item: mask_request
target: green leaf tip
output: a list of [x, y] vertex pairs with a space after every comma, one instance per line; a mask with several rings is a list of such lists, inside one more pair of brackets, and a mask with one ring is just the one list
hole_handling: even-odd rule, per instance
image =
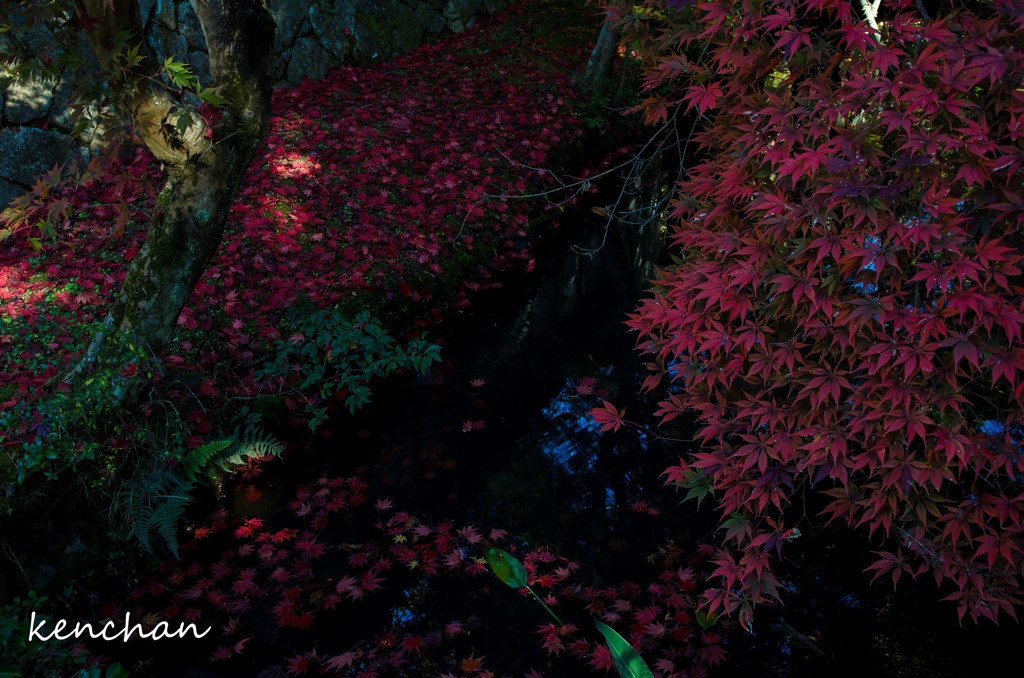
[[622, 678], [653, 678], [653, 674], [640, 656], [628, 641], [611, 628], [600, 621], [595, 620], [597, 628], [604, 636], [615, 663], [617, 669]]
[[509, 553], [497, 547], [488, 547], [483, 554], [493, 572], [507, 585], [513, 588], [527, 588], [527, 573], [522, 563]]

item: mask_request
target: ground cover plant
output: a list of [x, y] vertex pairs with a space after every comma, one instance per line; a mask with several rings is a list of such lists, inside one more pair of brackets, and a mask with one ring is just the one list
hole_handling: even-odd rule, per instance
[[[715, 558], [721, 586], [707, 593], [708, 608], [751, 622], [754, 604], [782, 596], [773, 565], [801, 527], [823, 518], [866, 530], [878, 549], [869, 573], [895, 584], [905, 577], [932, 576], [963, 620], [1014, 618], [1022, 599], [1024, 527], [1021, 441], [1024, 295], [1020, 277], [1024, 138], [1021, 133], [1024, 17], [1019, 3], [856, 3], [810, 0], [797, 2], [650, 2], [613, 9], [645, 60], [646, 116], [650, 122], [694, 125], [699, 159], [676, 189], [668, 217], [669, 239], [676, 255], [629, 323], [652, 362], [648, 389], [668, 384], [657, 412], [665, 422], [694, 411], [700, 419], [699, 448], [684, 452], [665, 477], [692, 497], [713, 497], [720, 511], [723, 543]], [[621, 425], [623, 412], [608, 403], [594, 412], [608, 429]]]

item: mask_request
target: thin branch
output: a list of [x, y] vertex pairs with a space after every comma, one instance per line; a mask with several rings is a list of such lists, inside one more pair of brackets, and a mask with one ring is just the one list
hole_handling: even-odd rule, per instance
[[[681, 180], [684, 169], [686, 154], [689, 142], [692, 138], [698, 123], [704, 116], [696, 116], [686, 138], [678, 140], [673, 144], [666, 147], [670, 148], [682, 146], [676, 183]], [[601, 250], [606, 244], [612, 221], [620, 218], [614, 210], [609, 213], [608, 219], [605, 224], [601, 242], [597, 247], [590, 249], [581, 248], [575, 245], [572, 246], [573, 251], [579, 255], [591, 257]], [[671, 119], [656, 133], [633, 159], [634, 168], [641, 155], [650, 145], [657, 136], [670, 122], [674, 122], [678, 112], [677, 108]], [[629, 179], [634, 175], [630, 173], [623, 184], [616, 202], [616, 207], [622, 202]], [[667, 204], [675, 194], [671, 190], [657, 205]], [[661, 212], [656, 210], [648, 219], [637, 227], [643, 228]], [[663, 150], [666, 146], [665, 142], [660, 142], [654, 152]]]
[[487, 194], [473, 203], [467, 211], [459, 230], [451, 241], [453, 245], [458, 243], [473, 211], [489, 199], [530, 199], [544, 197], [567, 190], [574, 189], [573, 194], [558, 204], [565, 204], [581, 193], [590, 190], [593, 181], [604, 177], [634, 164], [638, 155], [642, 154], [674, 120], [675, 116], [666, 121], [650, 138], [639, 152], [628, 160], [597, 174], [568, 183], [563, 182], [552, 170], [530, 166], [510, 158], [498, 148], [494, 150], [514, 167], [525, 169], [544, 174], [550, 174], [560, 185], [555, 188], [537, 192], [514, 195], [510, 194]]
[[869, 4], [869, 0], [859, 0], [860, 6], [870, 27], [872, 28], [873, 34], [876, 40], [880, 40], [880, 32], [876, 19], [878, 7], [880, 6], [880, 0], [876, 0], [875, 4]]

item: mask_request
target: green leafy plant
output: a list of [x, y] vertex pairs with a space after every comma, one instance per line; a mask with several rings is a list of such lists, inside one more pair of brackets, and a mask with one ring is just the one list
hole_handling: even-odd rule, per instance
[[202, 477], [218, 470], [226, 472], [250, 459], [268, 456], [279, 456], [285, 450], [284, 445], [257, 427], [250, 427], [241, 434], [237, 431], [230, 437], [209, 441], [194, 449], [178, 454], [169, 455], [177, 465], [169, 466], [167, 458], [154, 458], [139, 467], [136, 473], [121, 485], [111, 506], [111, 513], [120, 533], [127, 539], [135, 541], [147, 552], [154, 553], [153, 534], [178, 558], [178, 530], [196, 483]]
[[27, 629], [33, 612], [40, 613], [48, 607], [48, 598], [30, 590], [25, 596], [17, 596], [0, 606], [0, 678], [16, 678], [27, 675], [68, 675], [75, 665], [85, 660], [74, 649], [74, 641], [69, 641], [29, 639]]
[[294, 384], [294, 389], [303, 395], [310, 420], [309, 425], [313, 430], [327, 418], [326, 401], [344, 394], [344, 404], [352, 412], [369, 403], [371, 395], [370, 382], [373, 378], [386, 376], [400, 368], [411, 368], [423, 373], [440, 360], [440, 347], [421, 337], [411, 340], [404, 346], [391, 336], [383, 326], [365, 310], [351, 319], [337, 309], [322, 309], [303, 306], [293, 311], [287, 338], [278, 341], [273, 358], [264, 365], [261, 375], [282, 378], [282, 383]]
[[154, 532], [173, 554], [178, 557], [177, 530], [189, 500], [193, 482], [186, 480], [156, 459], [149, 464], [140, 467], [135, 475], [121, 486], [111, 508], [113, 514], [119, 516], [124, 537], [133, 540], [149, 553], [154, 552], [151, 536]]
[[[7, 442], [14, 451], [12, 456], [17, 484], [22, 485], [31, 474], [40, 473], [49, 481], [87, 461], [96, 460], [109, 447], [108, 443], [126, 434], [125, 414], [117, 404], [117, 395], [124, 386], [126, 373], [148, 378], [151, 362], [147, 351], [112, 335], [108, 340], [110, 348], [103, 360], [88, 364], [71, 384], [58, 384], [39, 399], [21, 398], [0, 414], [0, 442]], [[33, 341], [57, 342], [62, 335], [45, 321], [35, 331]], [[40, 374], [53, 370], [53, 356], [37, 354], [32, 364]], [[77, 331], [87, 337], [92, 335], [98, 324], [84, 324]], [[24, 390], [37, 387], [32, 379], [26, 377]]]

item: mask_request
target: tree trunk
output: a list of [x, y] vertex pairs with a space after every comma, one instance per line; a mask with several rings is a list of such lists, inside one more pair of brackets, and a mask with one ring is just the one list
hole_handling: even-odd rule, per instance
[[[209, 129], [197, 111], [172, 99], [169, 91], [151, 78], [155, 70], [151, 55], [132, 72], [125, 73], [116, 85], [138, 88], [126, 103], [140, 137], [167, 169], [168, 178], [159, 195], [144, 245], [130, 265], [122, 288], [104, 326], [154, 355], [170, 338], [179, 315], [197, 281], [213, 260], [222, 238], [228, 212], [244, 174], [264, 138], [269, 117], [271, 90], [268, 73], [275, 26], [265, 8], [254, 0], [192, 0], [208, 45], [212, 84], [224, 100], [219, 120]], [[115, 48], [112, 37], [122, 30], [133, 31], [142, 41], [137, 0], [103, 0], [78, 0], [79, 11], [97, 28], [89, 35], [102, 61]], [[89, 358], [93, 358], [103, 343], [103, 335], [93, 342]]]
[[577, 82], [577, 86], [585, 95], [595, 95], [611, 80], [613, 63], [616, 55], [621, 32], [616, 21], [610, 13], [606, 15], [596, 43], [587, 62], [585, 70]]

